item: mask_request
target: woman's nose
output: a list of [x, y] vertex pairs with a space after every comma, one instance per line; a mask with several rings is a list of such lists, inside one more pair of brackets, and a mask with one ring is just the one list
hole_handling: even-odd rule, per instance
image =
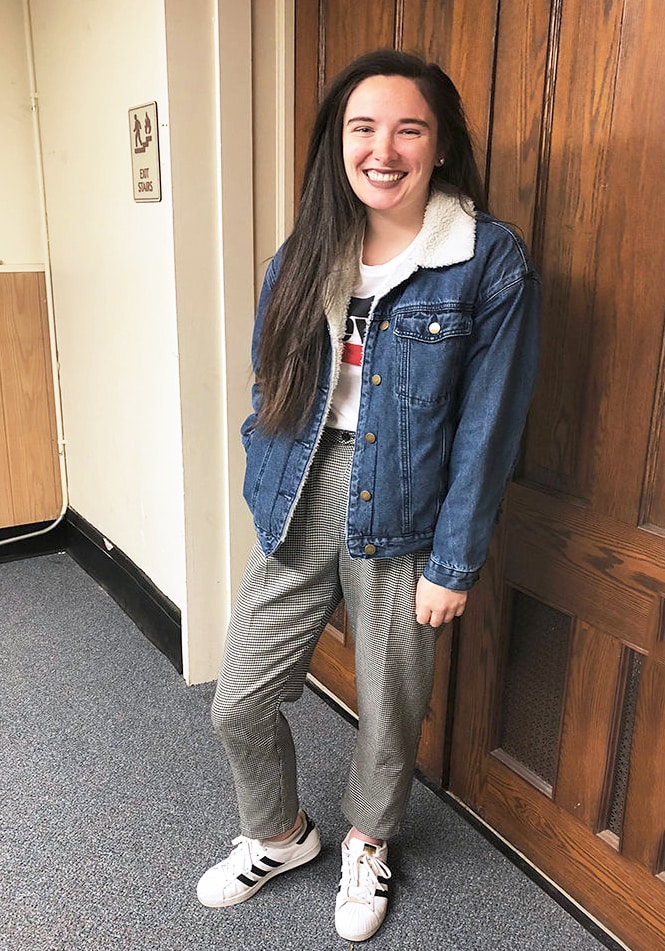
[[398, 155], [393, 136], [387, 133], [383, 135], [376, 136], [374, 144], [374, 156], [377, 162], [387, 165], [394, 161]]

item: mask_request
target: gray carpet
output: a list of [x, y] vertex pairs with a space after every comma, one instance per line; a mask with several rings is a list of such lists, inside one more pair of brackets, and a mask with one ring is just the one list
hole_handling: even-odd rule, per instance
[[[229, 774], [208, 718], [212, 684], [189, 689], [167, 660], [142, 636], [111, 599], [66, 555], [52, 555], [0, 565], [0, 642], [4, 679], [0, 709], [2, 742], [0, 892], [0, 948], [15, 951], [199, 951], [249, 949], [264, 951], [346, 951], [351, 947], [335, 935], [331, 916], [339, 870], [338, 843], [347, 830], [338, 806], [355, 729], [310, 690], [289, 712], [299, 751], [301, 799], [320, 826], [325, 849], [315, 863], [271, 881], [250, 902], [224, 911], [200, 907], [194, 893], [199, 874], [224, 855], [235, 830], [235, 806]], [[382, 930], [363, 947], [396, 951], [597, 951], [603, 946], [455, 812], [421, 784], [415, 786], [407, 825], [391, 850], [394, 888], [391, 909]]]

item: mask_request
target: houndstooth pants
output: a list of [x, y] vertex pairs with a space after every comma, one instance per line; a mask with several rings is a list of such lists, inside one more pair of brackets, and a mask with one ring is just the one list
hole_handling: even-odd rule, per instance
[[235, 604], [212, 709], [213, 724], [224, 745], [233, 772], [243, 835], [263, 839], [289, 830], [296, 821], [298, 809], [295, 756], [291, 732], [280, 706], [301, 697], [310, 659], [320, 635], [336, 606], [344, 598], [355, 645], [359, 727], [342, 809], [349, 822], [367, 835], [386, 840], [398, 831], [410, 793], [421, 726], [432, 686], [437, 631], [415, 620], [415, 587], [429, 555], [425, 552], [378, 560], [350, 559], [345, 542], [345, 523], [353, 438], [326, 429], [284, 542], [273, 556], [266, 558], [257, 543], [252, 551]]

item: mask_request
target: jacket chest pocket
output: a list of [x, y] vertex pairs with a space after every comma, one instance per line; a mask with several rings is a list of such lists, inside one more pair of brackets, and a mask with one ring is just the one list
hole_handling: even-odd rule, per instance
[[399, 396], [417, 403], [433, 404], [445, 402], [456, 388], [473, 325], [472, 315], [459, 310], [451, 311], [416, 312], [396, 315], [394, 325], [397, 360], [396, 375], [396, 389]]

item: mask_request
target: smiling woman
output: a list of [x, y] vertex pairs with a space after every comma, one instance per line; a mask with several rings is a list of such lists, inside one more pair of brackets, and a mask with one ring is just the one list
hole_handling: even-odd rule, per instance
[[363, 260], [366, 264], [381, 264], [398, 254], [411, 242], [421, 228], [433, 170], [440, 161], [436, 118], [414, 81], [403, 76], [374, 76], [365, 80], [356, 87], [349, 98], [344, 119], [342, 146], [345, 170], [352, 189], [366, 209], [366, 219]]
[[249, 899], [269, 878], [310, 861], [320, 851], [319, 831], [299, 806], [293, 740], [280, 706], [301, 696], [311, 655], [329, 618], [343, 598], [356, 646], [359, 732], [342, 809], [352, 828], [342, 844], [342, 874], [335, 907], [335, 929], [348, 941], [362, 941], [376, 933], [386, 914], [390, 873], [387, 840], [398, 831], [408, 803], [420, 730], [432, 687], [436, 642], [442, 625], [461, 615], [485, 558], [504, 488], [514, 463], [534, 381], [538, 336], [539, 282], [522, 242], [509, 228], [488, 215], [459, 97], [451, 80], [435, 65], [390, 49], [356, 59], [334, 82], [321, 106], [310, 142], [303, 192], [294, 231], [269, 265], [259, 303], [252, 348], [256, 376], [252, 413], [241, 428], [247, 459], [244, 492], [258, 533], [232, 616], [213, 707], [213, 721], [227, 752], [235, 778], [242, 833], [229, 857], [201, 876], [197, 895], [206, 906], [229, 906]]

